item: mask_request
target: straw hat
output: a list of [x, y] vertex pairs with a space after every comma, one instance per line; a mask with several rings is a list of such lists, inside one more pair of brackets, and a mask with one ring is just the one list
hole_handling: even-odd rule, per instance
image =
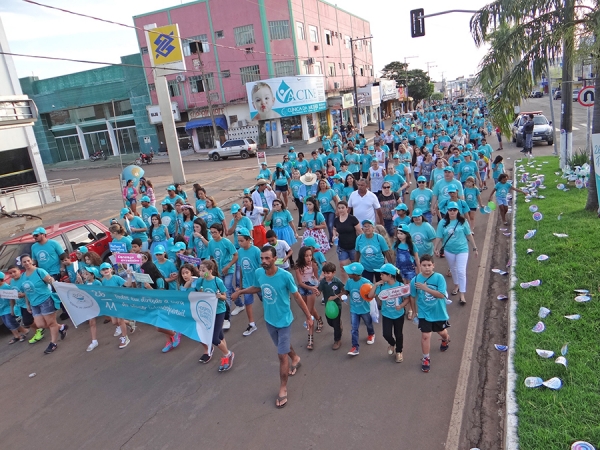
[[315, 174], [311, 173], [306, 173], [306, 174], [300, 177], [300, 181], [305, 185], [310, 186], [314, 185], [317, 181], [317, 178]]

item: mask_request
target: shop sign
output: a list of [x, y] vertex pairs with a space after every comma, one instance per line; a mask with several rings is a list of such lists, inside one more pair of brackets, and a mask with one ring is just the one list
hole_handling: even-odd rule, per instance
[[379, 89], [380, 87], [380, 95], [381, 101], [387, 101], [391, 100], [398, 99], [398, 91], [396, 88], [396, 80], [380, 80]]
[[[195, 109], [188, 111], [188, 114], [189, 120], [193, 120], [193, 119], [209, 117], [210, 116], [208, 108], [204, 108], [200, 109]], [[213, 107], [213, 115], [223, 115], [224, 113], [224, 108], [219, 108]]]
[[370, 85], [365, 87], [358, 89], [358, 104], [361, 106], [376, 106], [380, 105], [381, 101], [379, 87]]
[[[150, 105], [146, 106], [148, 113], [150, 123], [154, 125], [162, 123], [162, 119], [159, 105]], [[171, 102], [172, 109], [175, 122], [180, 121], [181, 117], [178, 104], [177, 102]]]

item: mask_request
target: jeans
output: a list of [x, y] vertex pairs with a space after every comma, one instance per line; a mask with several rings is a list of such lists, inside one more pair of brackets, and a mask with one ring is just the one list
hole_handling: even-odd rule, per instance
[[446, 250], [445, 253], [445, 257], [448, 263], [452, 276], [454, 284], [459, 286], [459, 293], [465, 293], [466, 291], [467, 280], [466, 279], [466, 271], [469, 253], [468, 252], [455, 254], [451, 253]]
[[[234, 291], [233, 282], [234, 284], [234, 273], [229, 273], [222, 278], [224, 284], [226, 288], [226, 301], [228, 306], [231, 307], [231, 296]], [[238, 297], [239, 298], [235, 301], [235, 305], [240, 307], [244, 304], [242, 299]]]
[[333, 212], [326, 212], [322, 213], [325, 219], [329, 236], [330, 243], [333, 239], [333, 229], [335, 218], [335, 213]]
[[383, 221], [384, 223], [384, 227], [388, 233], [388, 234], [390, 237], [394, 237], [396, 233], [395, 232], [393, 224], [393, 219], [385, 219], [384, 217]]
[[532, 151], [533, 142], [532, 140], [533, 134], [531, 133], [530, 135], [529, 133], [525, 135], [525, 143], [524, 150], [526, 150], [530, 152]]
[[375, 334], [372, 319], [370, 314], [368, 313], [361, 314], [351, 313], [351, 321], [352, 331], [351, 329], [352, 347], [359, 348], [359, 341], [358, 343], [359, 335], [359, 331], [360, 320], [362, 319], [367, 328], [367, 332], [369, 336]]
[[327, 317], [326, 318], [327, 322], [329, 326], [333, 327], [334, 331], [334, 341], [337, 341], [336, 342], [341, 340], [342, 333], [341, 316], [341, 307], [338, 315], [335, 319], [331, 319]]
[[431, 225], [432, 221], [432, 215], [431, 211], [426, 211], [428, 212], [423, 212], [423, 216]]
[[382, 315], [382, 326], [383, 336], [390, 346], [394, 346], [396, 353], [402, 353], [403, 347], [403, 330], [404, 320], [405, 316], [403, 314], [401, 317], [394, 319], [389, 318]]
[[368, 280], [372, 282], [377, 282], [381, 280], [381, 273], [379, 272], [373, 272], [364, 270], [362, 276]]

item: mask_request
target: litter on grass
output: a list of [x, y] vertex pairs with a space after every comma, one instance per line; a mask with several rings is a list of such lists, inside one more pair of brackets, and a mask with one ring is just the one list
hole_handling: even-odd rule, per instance
[[554, 377], [542, 383], [545, 387], [546, 387], [553, 390], [557, 390], [561, 388], [563, 383], [561, 379], [557, 377]]
[[507, 237], [511, 236], [511, 233], [509, 232], [504, 232], [503, 235]]
[[496, 344], [494, 344], [495, 349], [501, 352], [506, 352], [508, 350], [508, 346], [504, 345]]
[[594, 446], [591, 444], [585, 441], [577, 441], [572, 444], [571, 449], [572, 450], [596, 450]]
[[568, 343], [566, 343], [562, 346], [561, 351], [562, 356], [566, 356], [568, 352]]
[[538, 208], [537, 205], [530, 205], [529, 207], [529, 211], [533, 213], [536, 212], [537, 212]]
[[536, 259], [539, 261], [545, 261], [549, 259], [549, 257], [547, 255], [543, 254], [541, 255], [539, 255]]
[[540, 212], [535, 212], [532, 216], [533, 220], [536, 221], [541, 221], [543, 218], [543, 214]]
[[508, 231], [508, 229], [506, 228], [499, 228], [499, 231]]
[[554, 236], [559, 238], [563, 238], [568, 237], [568, 235], [563, 233], [553, 233]]
[[500, 269], [495, 268], [490, 270], [494, 273], [496, 273], [502, 275], [506, 275], [509, 273]]
[[527, 230], [529, 231], [525, 234], [524, 239], [530, 239], [534, 237], [537, 232], [537, 230]]
[[520, 283], [520, 287], [524, 289], [526, 289], [530, 287], [537, 287], [541, 285], [541, 280], [532, 280], [534, 281]]
[[575, 289], [574, 292], [581, 294], [589, 294], [589, 290], [585, 289]]
[[575, 301], [581, 303], [589, 302], [591, 299], [591, 297], [587, 295], [580, 295], [576, 297], [575, 296]]
[[544, 331], [545, 330], [545, 326], [543, 322], [539, 321], [532, 329], [532, 331], [536, 333], [540, 333]]
[[532, 249], [528, 248], [527, 250], [527, 254], [531, 254], [535, 251]]
[[536, 349], [536, 352], [540, 357], [548, 359], [554, 356], [554, 352], [550, 350]]
[[556, 364], [560, 364], [564, 366], [566, 368], [568, 363], [567, 362], [566, 358], [564, 356], [560, 356], [556, 358], [555, 362]]
[[561, 220], [561, 217], [563, 213], [562, 212], [558, 215], [557, 220]]
[[539, 317], [542, 319], [546, 318], [546, 317], [550, 314], [551, 310], [545, 307], [540, 307], [538, 314], [538, 318]]
[[529, 388], [536, 388], [543, 385], [544, 382], [542, 378], [538, 377], [527, 377], [524, 382], [525, 386]]
[[578, 320], [582, 317], [578, 314], [574, 314], [572, 315], [565, 315], [564, 317], [570, 320]]

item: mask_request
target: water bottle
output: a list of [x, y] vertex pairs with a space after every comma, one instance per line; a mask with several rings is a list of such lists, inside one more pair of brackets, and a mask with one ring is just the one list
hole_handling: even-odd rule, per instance
[[340, 297], [343, 302], [346, 303], [347, 303], [348, 297], [347, 295], [343, 295]]
[[[308, 329], [308, 326], [306, 321], [304, 321], [303, 325], [305, 329]], [[314, 323], [314, 316], [311, 315], [311, 321], [312, 319]]]
[[419, 321], [418, 317], [415, 316], [412, 321], [415, 325], [418, 325]]
[[337, 246], [338, 246], [339, 238], [337, 235], [333, 240], [333, 244]]

